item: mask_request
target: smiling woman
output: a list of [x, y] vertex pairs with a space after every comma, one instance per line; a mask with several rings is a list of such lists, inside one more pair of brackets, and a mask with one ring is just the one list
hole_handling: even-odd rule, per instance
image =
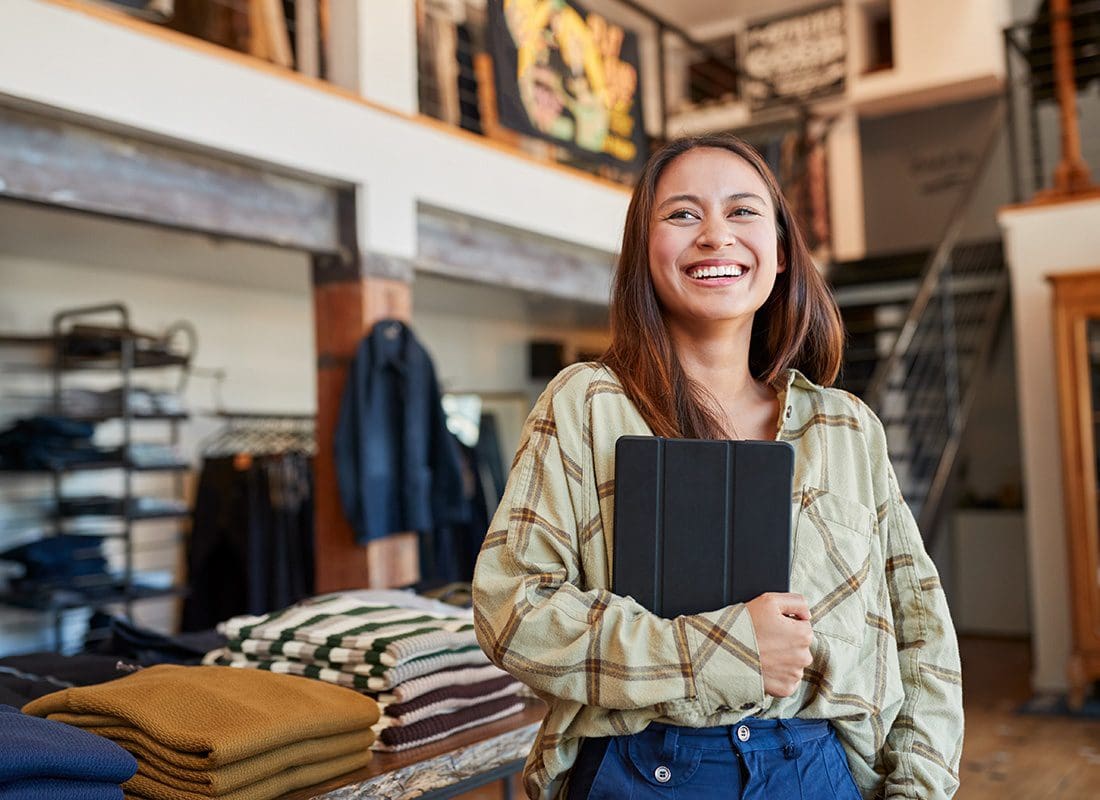
[[[774, 178], [754, 149], [730, 135], [710, 135], [674, 141], [649, 159], [632, 196], [611, 298], [612, 345], [599, 362], [568, 367], [550, 384], [528, 419], [507, 488], [484, 542], [474, 577], [475, 620], [479, 641], [492, 660], [532, 687], [551, 706], [524, 772], [530, 798], [654, 798], [781, 797], [785, 800], [852, 800], [882, 796], [948, 798], [955, 793], [962, 740], [961, 678], [956, 640], [942, 588], [888, 460], [883, 426], [861, 400], [829, 386], [838, 372], [843, 337], [837, 307], [810, 257]], [[621, 436], [779, 440], [790, 443], [795, 455], [790, 590], [713, 610], [664, 620], [628, 597], [612, 594], [612, 546], [631, 547], [631, 530], [615, 530], [615, 444]]]

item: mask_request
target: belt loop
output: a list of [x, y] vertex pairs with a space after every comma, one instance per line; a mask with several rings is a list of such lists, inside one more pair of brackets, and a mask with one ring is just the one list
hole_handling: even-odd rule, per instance
[[670, 724], [665, 726], [663, 738], [662, 753], [662, 757], [666, 763], [670, 764], [675, 761], [676, 757], [678, 741], [678, 727]]
[[788, 721], [784, 719], [777, 719], [782, 728], [787, 739], [787, 743], [783, 748], [784, 756], [788, 759], [796, 759], [800, 757], [802, 750], [800, 739], [795, 731]]

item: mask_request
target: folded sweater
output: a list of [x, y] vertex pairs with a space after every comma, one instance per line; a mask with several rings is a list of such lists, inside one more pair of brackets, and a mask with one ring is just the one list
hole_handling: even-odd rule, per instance
[[56, 778], [31, 778], [0, 784], [0, 800], [123, 800], [124, 796], [122, 787], [116, 783]]
[[448, 714], [439, 715], [408, 725], [383, 728], [374, 746], [375, 750], [392, 751], [400, 751], [423, 745], [480, 725], [484, 725], [522, 711], [523, 701], [515, 697], [506, 697], [496, 700], [492, 700]]
[[304, 681], [291, 676], [207, 666], [152, 666], [125, 678], [95, 686], [71, 688], [34, 700], [24, 708], [26, 713], [44, 717], [62, 714], [84, 717], [88, 727], [134, 728], [167, 750], [194, 757], [203, 769], [211, 769], [276, 750], [296, 742], [369, 729], [380, 717], [376, 702], [360, 694], [316, 681]]
[[[334, 663], [355, 662], [367, 653], [375, 654], [376, 663], [391, 665], [399, 664], [421, 655], [476, 643], [472, 620], [457, 608], [453, 616], [365, 601], [350, 596], [337, 594], [311, 600], [266, 615], [233, 617], [218, 627], [232, 642], [254, 642], [249, 647], [255, 648], [258, 641], [279, 642], [297, 642], [323, 648], [322, 654], [309, 657]], [[281, 652], [288, 657], [298, 657], [286, 652]]]
[[400, 647], [365, 650], [314, 644], [293, 640], [272, 641], [260, 639], [233, 639], [226, 644], [231, 651], [262, 659], [285, 659], [341, 668], [347, 665], [376, 664], [386, 666], [397, 666], [427, 655], [466, 649], [477, 645], [475, 633], [472, 629], [462, 632], [424, 631], [416, 634], [413, 639], [402, 641]]
[[122, 748], [112, 742], [60, 723], [26, 715], [9, 706], [0, 706], [0, 783], [9, 784], [14, 781], [43, 778], [105, 783], [118, 785], [131, 777], [137, 768], [134, 758]]
[[268, 671], [288, 675], [308, 677], [345, 687], [368, 691], [387, 691], [407, 680], [458, 665], [478, 665], [489, 664], [488, 659], [478, 646], [460, 650], [431, 654], [390, 668], [379, 665], [345, 665], [341, 668], [337, 668], [286, 660], [257, 659], [225, 649], [212, 651], [205, 658], [205, 663], [242, 668]]
[[192, 793], [217, 796], [267, 779], [284, 769], [310, 766], [337, 758], [366, 752], [375, 740], [375, 732], [367, 730], [296, 742], [271, 751], [213, 768], [203, 766], [204, 760], [201, 756], [173, 751], [144, 735], [141, 731], [131, 728], [102, 726], [85, 729], [117, 742], [137, 758], [139, 773], [164, 785]]
[[313, 785], [367, 766], [371, 757], [370, 749], [359, 751], [318, 762], [280, 769], [259, 781], [225, 792], [203, 791], [191, 791], [163, 783], [139, 771], [125, 786], [126, 793], [139, 795], [150, 800], [209, 800], [214, 797], [220, 800], [272, 800], [297, 789]]
[[508, 673], [491, 664], [483, 664], [468, 666], [463, 665], [444, 668], [431, 673], [404, 681], [387, 692], [382, 692], [377, 696], [381, 703], [403, 703], [438, 689], [450, 686], [476, 683], [495, 678], [508, 677]]
[[509, 675], [475, 684], [448, 686], [426, 694], [408, 702], [391, 704], [384, 707], [384, 715], [379, 723], [385, 725], [408, 725], [430, 717], [450, 713], [492, 700], [515, 695], [520, 691], [522, 685]]

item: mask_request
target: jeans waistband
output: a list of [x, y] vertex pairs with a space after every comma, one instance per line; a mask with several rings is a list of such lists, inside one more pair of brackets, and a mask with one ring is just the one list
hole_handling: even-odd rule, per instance
[[735, 724], [702, 728], [693, 728], [654, 722], [647, 727], [644, 733], [663, 734], [673, 728], [678, 737], [691, 740], [689, 746], [707, 748], [728, 748], [732, 743], [741, 751], [748, 751], [789, 748], [794, 738], [798, 742], [807, 742], [833, 734], [829, 720], [791, 719], [760, 719], [748, 717]]

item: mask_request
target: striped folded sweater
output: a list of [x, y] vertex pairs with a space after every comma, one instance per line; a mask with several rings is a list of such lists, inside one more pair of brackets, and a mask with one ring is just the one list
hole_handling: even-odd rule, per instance
[[381, 729], [373, 748], [382, 751], [401, 751], [424, 745], [474, 727], [484, 725], [522, 711], [524, 705], [521, 699], [513, 695], [491, 700], [447, 714], [436, 715], [408, 725], [385, 727]]
[[368, 602], [346, 595], [336, 594], [310, 600], [282, 610], [259, 616], [239, 616], [222, 623], [219, 628], [229, 640], [231, 650], [263, 658], [295, 660], [325, 665], [367, 663], [395, 666], [426, 655], [477, 646], [471, 614], [456, 607], [453, 615], [449, 616], [422, 610]]
[[518, 694], [523, 685], [510, 676], [507, 675], [475, 684], [449, 686], [436, 690], [404, 703], [396, 703], [383, 706], [383, 715], [377, 727], [386, 727], [412, 724], [426, 718], [450, 713], [489, 701]]
[[488, 659], [479, 647], [475, 646], [425, 656], [391, 667], [380, 665], [345, 665], [325, 666], [288, 660], [256, 659], [241, 653], [235, 653], [227, 648], [213, 651], [205, 656], [204, 663], [232, 667], [261, 670], [288, 675], [303, 676], [362, 691], [377, 692], [389, 691], [408, 680], [433, 673], [448, 667], [463, 665], [488, 665]]

